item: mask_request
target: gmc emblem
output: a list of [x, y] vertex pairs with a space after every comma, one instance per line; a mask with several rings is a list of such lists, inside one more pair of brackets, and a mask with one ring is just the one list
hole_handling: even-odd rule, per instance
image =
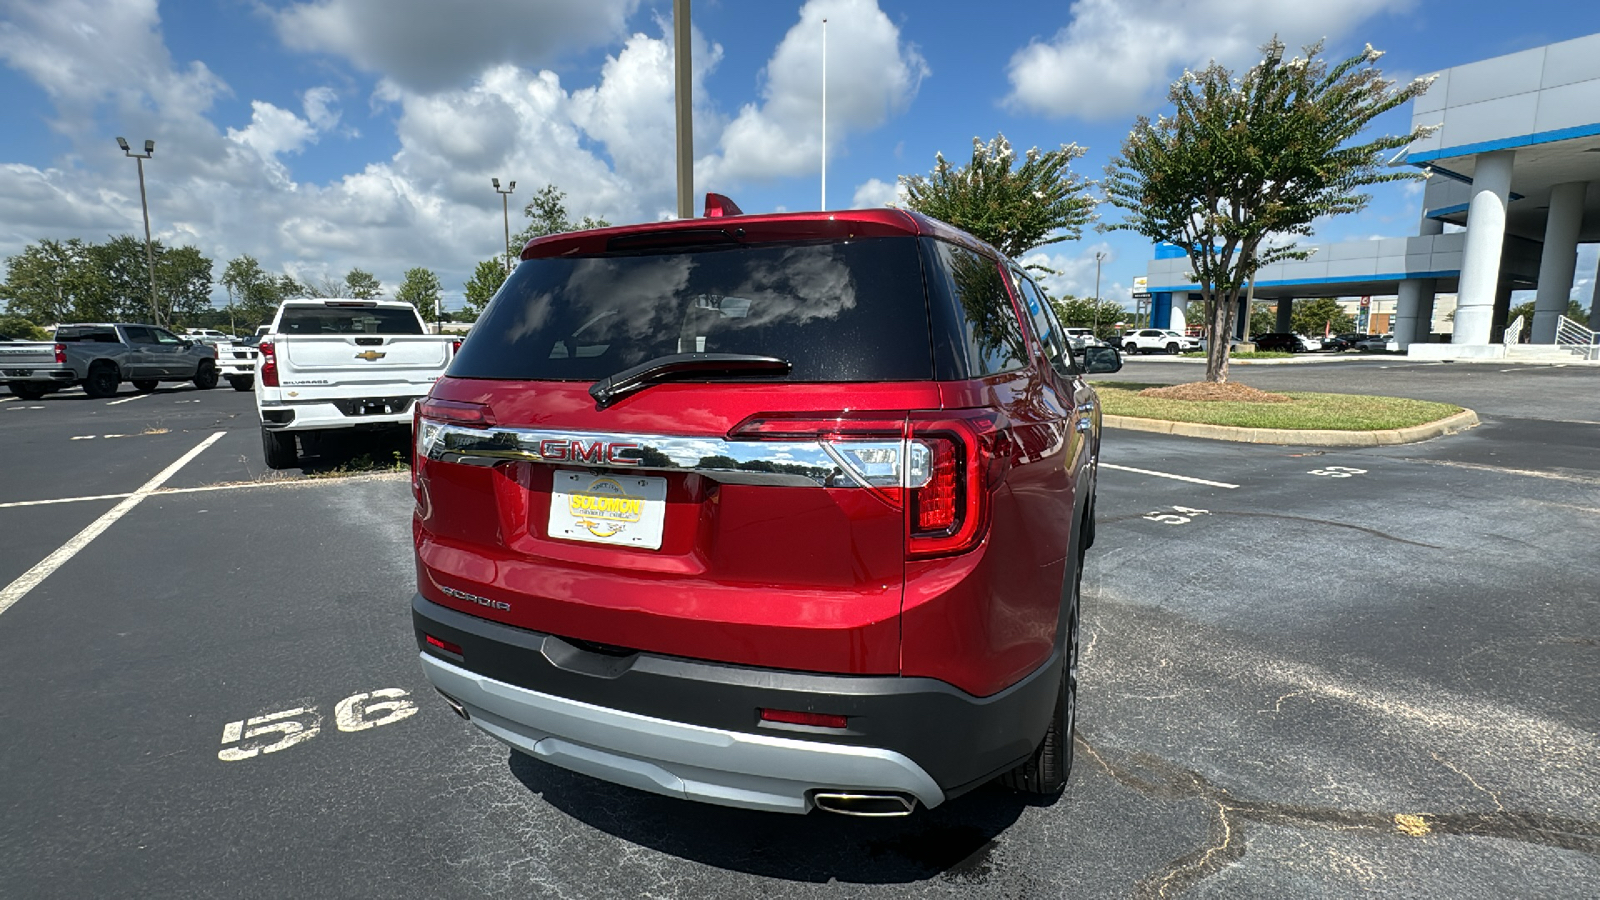
[[625, 457], [622, 453], [641, 449], [637, 443], [592, 441], [588, 444], [578, 440], [558, 439], [547, 439], [540, 442], [538, 452], [540, 457], [546, 460], [556, 462], [566, 461], [587, 463], [597, 465], [604, 464], [616, 466], [638, 466], [641, 461], [637, 456]]

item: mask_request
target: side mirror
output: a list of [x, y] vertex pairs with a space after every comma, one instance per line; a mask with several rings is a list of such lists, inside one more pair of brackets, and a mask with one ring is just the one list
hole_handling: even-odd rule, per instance
[[1102, 374], [1119, 372], [1123, 365], [1120, 352], [1113, 346], [1088, 346], [1083, 349], [1085, 373], [1092, 374]]

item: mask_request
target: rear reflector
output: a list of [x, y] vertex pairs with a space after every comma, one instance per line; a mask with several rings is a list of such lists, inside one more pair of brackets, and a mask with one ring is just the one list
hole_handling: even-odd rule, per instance
[[843, 729], [847, 727], [847, 717], [842, 715], [825, 714], [760, 708], [761, 721], [826, 728]]
[[458, 645], [441, 639], [431, 635], [425, 635], [425, 641], [428, 646], [459, 656], [463, 655], [462, 648]]

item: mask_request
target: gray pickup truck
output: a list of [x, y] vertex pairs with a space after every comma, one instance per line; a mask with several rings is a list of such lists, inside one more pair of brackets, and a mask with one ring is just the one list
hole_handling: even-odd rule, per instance
[[184, 339], [162, 328], [145, 324], [67, 324], [59, 327], [52, 342], [0, 342], [0, 377], [14, 395], [26, 400], [36, 400], [50, 392], [81, 384], [89, 398], [113, 397], [123, 381], [130, 381], [139, 391], [152, 391], [162, 381], [191, 381], [201, 390], [216, 387], [219, 370], [215, 347]]

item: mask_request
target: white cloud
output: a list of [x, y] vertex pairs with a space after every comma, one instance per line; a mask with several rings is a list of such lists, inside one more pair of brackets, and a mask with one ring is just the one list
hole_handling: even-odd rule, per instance
[[1013, 89], [1006, 102], [1014, 108], [1047, 115], [1107, 119], [1154, 111], [1181, 68], [1199, 69], [1214, 59], [1236, 69], [1258, 59], [1258, 48], [1276, 32], [1291, 49], [1321, 39], [1338, 40], [1373, 15], [1410, 7], [1411, 0], [1326, 0], [1288, 3], [1281, 0], [1079, 0], [1071, 6], [1071, 21], [1048, 41], [1035, 40], [1012, 56], [1008, 74]]
[[897, 182], [887, 183], [873, 177], [856, 188], [850, 208], [863, 209], [894, 205], [904, 207], [906, 200], [906, 190]]
[[638, 6], [638, 0], [453, 0], [317, 0], [294, 4], [270, 14], [283, 43], [298, 50], [333, 53], [413, 91], [426, 92], [465, 86], [478, 74], [502, 64], [542, 67], [567, 54], [603, 44], [625, 33], [626, 20]]
[[1119, 283], [1113, 283], [1105, 277], [1119, 257], [1110, 243], [1099, 242], [1094, 244], [1073, 244], [1074, 253], [1056, 253], [1046, 249], [1036, 250], [1023, 255], [1019, 261], [1023, 266], [1041, 266], [1054, 271], [1050, 273], [1034, 271], [1033, 276], [1051, 297], [1070, 295], [1078, 297], [1091, 297], [1095, 295], [1096, 277], [1096, 252], [1105, 254], [1101, 262], [1101, 297], [1108, 300], [1119, 300], [1127, 297], [1129, 289]]
[[717, 186], [723, 182], [797, 175], [820, 170], [821, 155], [823, 19], [828, 19], [828, 140], [831, 157], [850, 133], [873, 129], [909, 105], [929, 71], [915, 47], [901, 41], [898, 28], [873, 0], [809, 0], [767, 64], [761, 103], [745, 105], [722, 132], [718, 154], [697, 164], [696, 182]]
[[262, 101], [252, 101], [252, 119], [250, 125], [242, 130], [229, 128], [227, 134], [229, 139], [253, 149], [265, 159], [271, 160], [280, 154], [300, 151], [307, 142], [314, 139], [315, 130], [310, 123], [291, 112]]
[[342, 116], [337, 106], [338, 100], [336, 92], [330, 87], [323, 86], [309, 89], [303, 94], [303, 108], [306, 118], [317, 131], [328, 131], [337, 126]]

